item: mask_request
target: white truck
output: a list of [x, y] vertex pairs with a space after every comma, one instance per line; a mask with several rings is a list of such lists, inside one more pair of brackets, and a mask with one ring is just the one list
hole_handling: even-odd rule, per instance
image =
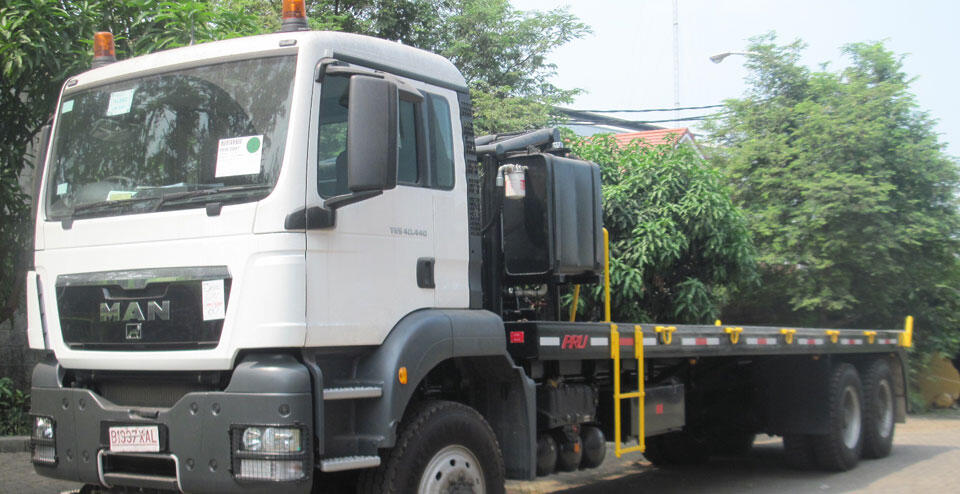
[[29, 345], [44, 353], [32, 379], [32, 461], [41, 475], [82, 482], [86, 491], [308, 492], [345, 479], [361, 492], [503, 492], [505, 478], [522, 479], [600, 465], [610, 439], [617, 454], [642, 450], [656, 464], [705, 461], [712, 455], [742, 452], [758, 432], [783, 435], [789, 463], [840, 470], [889, 453], [895, 424], [906, 417], [902, 347], [909, 346], [912, 329], [879, 331], [612, 323], [565, 321], [561, 313], [561, 287], [608, 281], [598, 166], [569, 157], [553, 130], [475, 139], [467, 83], [451, 62], [437, 55], [387, 41], [352, 34], [306, 31], [302, 16], [292, 15], [280, 33], [201, 44], [115, 62], [109, 50], [97, 53], [96, 68], [66, 80], [39, 167], [34, 266], [27, 279]]

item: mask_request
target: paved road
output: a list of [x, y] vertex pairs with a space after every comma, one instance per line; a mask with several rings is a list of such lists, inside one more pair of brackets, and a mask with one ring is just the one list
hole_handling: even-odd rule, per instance
[[659, 494], [708, 492], [712, 494], [737, 493], [763, 494], [810, 493], [955, 493], [960, 491], [960, 411], [949, 411], [918, 417], [909, 417], [907, 424], [898, 424], [893, 451], [889, 457], [877, 460], [864, 460], [852, 471], [840, 473], [811, 472], [790, 470], [783, 465], [782, 441], [776, 438], [760, 439], [749, 456], [741, 458], [716, 458], [706, 465], [663, 469], [653, 467], [641, 458], [605, 463], [598, 472], [554, 475], [532, 483], [508, 483], [508, 492], [513, 494], [553, 492], [568, 494], [602, 494], [652, 492]]
[[[655, 468], [638, 456], [614, 460], [612, 454], [600, 469], [573, 473], [556, 474], [533, 482], [508, 482], [508, 493], [517, 494], [556, 492], [568, 494], [605, 494], [647, 492], [666, 493], [679, 492], [688, 493], [707, 492], [719, 494], [728, 493], [846, 493], [855, 492], [888, 493], [919, 492], [925, 494], [959, 492], [958, 481], [960, 462], [960, 410], [909, 418], [907, 424], [898, 425], [893, 453], [886, 459], [864, 461], [854, 470], [842, 473], [800, 472], [787, 469], [782, 464], [782, 443], [776, 438], [761, 439], [749, 456], [742, 458], [719, 458], [704, 466], [666, 469]], [[0, 454], [0, 493], [33, 494], [48, 494], [76, 488], [77, 484], [48, 479], [34, 475], [27, 453]]]

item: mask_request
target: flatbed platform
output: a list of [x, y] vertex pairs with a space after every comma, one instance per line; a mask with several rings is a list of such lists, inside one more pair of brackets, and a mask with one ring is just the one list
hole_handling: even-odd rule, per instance
[[793, 354], [874, 353], [894, 351], [900, 348], [910, 331], [888, 329], [883, 330], [833, 329], [715, 325], [667, 325], [640, 323], [525, 321], [505, 323], [508, 350], [514, 358], [521, 360], [586, 360], [611, 358], [611, 331], [618, 331], [622, 358], [635, 358], [635, 329], [639, 326], [645, 358], [786, 355]]

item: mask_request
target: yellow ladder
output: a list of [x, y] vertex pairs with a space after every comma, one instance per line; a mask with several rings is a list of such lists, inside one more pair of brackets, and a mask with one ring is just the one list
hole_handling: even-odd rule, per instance
[[[637, 361], [637, 391], [626, 393], [621, 392], [620, 338], [617, 324], [611, 324], [611, 357], [613, 361], [614, 395], [614, 428], [615, 454], [619, 458], [625, 453], [645, 451], [645, 399], [644, 376], [643, 347], [643, 337], [642, 328], [639, 324], [634, 326], [634, 356]], [[638, 445], [627, 448], [622, 448], [621, 434], [622, 430], [621, 417], [621, 400], [638, 398]]]

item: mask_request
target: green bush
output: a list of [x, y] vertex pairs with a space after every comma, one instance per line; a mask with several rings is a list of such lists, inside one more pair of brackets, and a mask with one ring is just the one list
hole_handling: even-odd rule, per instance
[[0, 436], [7, 435], [25, 435], [30, 433], [30, 426], [28, 413], [29, 407], [29, 395], [16, 388], [13, 382], [10, 378], [4, 377], [0, 379]]

